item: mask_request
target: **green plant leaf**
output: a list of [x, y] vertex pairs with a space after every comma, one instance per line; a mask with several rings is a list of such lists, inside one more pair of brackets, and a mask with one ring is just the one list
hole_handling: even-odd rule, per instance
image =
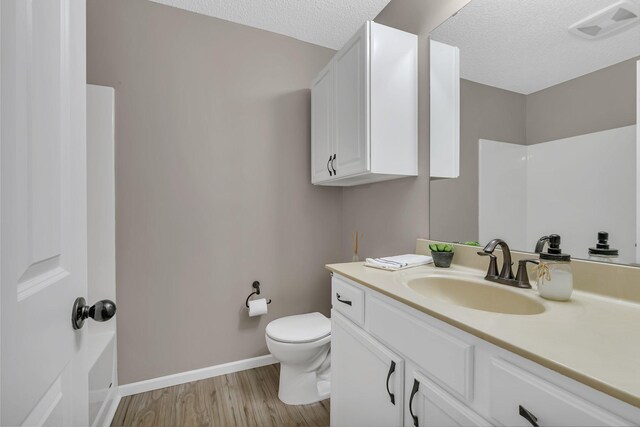
[[450, 244], [444, 243], [432, 243], [434, 244], [429, 244], [429, 249], [433, 252], [452, 252], [454, 251], [454, 247]]

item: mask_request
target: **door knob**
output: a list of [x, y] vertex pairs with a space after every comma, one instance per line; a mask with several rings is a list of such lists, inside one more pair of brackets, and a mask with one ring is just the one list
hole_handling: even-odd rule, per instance
[[73, 329], [79, 329], [83, 327], [85, 320], [89, 317], [96, 321], [103, 322], [112, 318], [116, 312], [116, 304], [112, 301], [107, 299], [96, 302], [93, 306], [88, 306], [85, 299], [82, 297], [78, 297], [74, 303], [72, 311], [72, 323]]

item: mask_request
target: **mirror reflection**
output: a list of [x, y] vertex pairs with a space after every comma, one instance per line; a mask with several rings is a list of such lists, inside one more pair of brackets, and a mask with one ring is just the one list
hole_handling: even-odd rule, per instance
[[[497, 0], [472, 0], [467, 6], [432, 32], [432, 40], [459, 49], [459, 174], [455, 178], [432, 179], [430, 189], [430, 232], [433, 239], [458, 242], [478, 241], [482, 246], [497, 236], [507, 241], [512, 249], [533, 252], [538, 239], [551, 234], [561, 234], [563, 251], [577, 258], [632, 264], [640, 264], [640, 252], [637, 248], [639, 215], [637, 106], [640, 102], [637, 86], [640, 55], [640, 0], [582, 0], [563, 1], [543, 0], [508, 2]], [[432, 98], [432, 124], [438, 111]], [[438, 66], [432, 54], [432, 69]]]

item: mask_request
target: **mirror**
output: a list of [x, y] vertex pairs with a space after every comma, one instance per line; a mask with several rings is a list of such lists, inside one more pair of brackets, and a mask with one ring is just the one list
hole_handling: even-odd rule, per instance
[[[432, 40], [459, 48], [459, 124], [459, 177], [450, 179], [432, 179], [430, 186], [430, 231], [432, 239], [453, 242], [476, 241], [483, 245], [493, 238], [502, 238], [515, 250], [533, 252], [538, 238], [554, 233], [562, 236], [562, 250], [576, 258], [632, 264], [640, 264], [640, 253], [637, 249], [640, 204], [638, 183], [639, 165], [637, 111], [640, 98], [636, 88], [640, 73], [640, 0], [520, 0], [472, 0], [469, 4], [433, 31]], [[619, 252], [594, 253], [599, 232], [608, 232], [608, 245]]]

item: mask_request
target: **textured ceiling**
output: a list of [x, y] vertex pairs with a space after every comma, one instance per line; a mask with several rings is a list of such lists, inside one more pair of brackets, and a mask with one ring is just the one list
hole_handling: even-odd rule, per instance
[[[617, 2], [617, 0], [472, 0], [466, 7], [435, 30], [432, 34], [433, 39], [460, 47], [461, 76], [466, 79], [525, 94], [537, 91], [640, 55], [640, 25], [636, 24], [621, 32], [598, 40], [587, 40], [569, 33], [568, 29], [571, 25], [604, 8]], [[640, 0], [630, 0], [639, 5]]]
[[300, 40], [334, 49], [340, 49], [365, 21], [374, 19], [390, 0], [150, 0], [155, 2], [222, 19], [258, 28], [292, 37]]

